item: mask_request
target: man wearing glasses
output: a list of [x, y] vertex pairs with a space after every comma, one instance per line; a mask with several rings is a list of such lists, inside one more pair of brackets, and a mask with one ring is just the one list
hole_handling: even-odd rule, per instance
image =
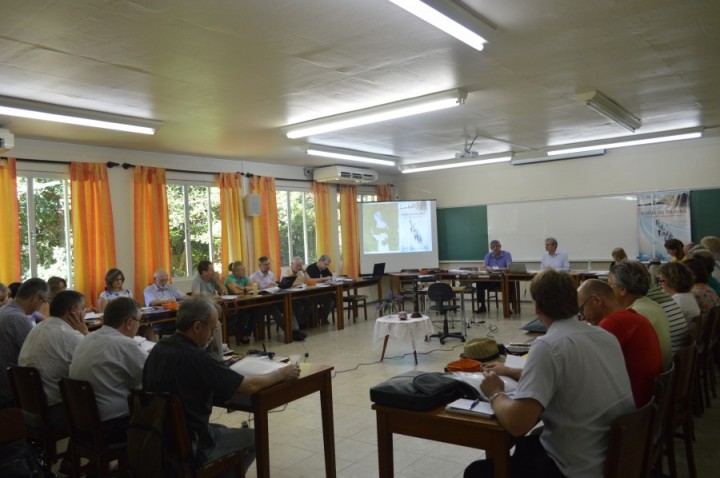
[[17, 365], [19, 352], [34, 324], [28, 316], [36, 312], [46, 303], [50, 288], [44, 280], [37, 278], [26, 280], [20, 287], [14, 299], [0, 309], [0, 370], [4, 371], [0, 375], [0, 408], [6, 408], [15, 405], [5, 369], [11, 365]]
[[142, 369], [149, 354], [132, 338], [137, 335], [142, 319], [140, 305], [133, 299], [122, 297], [110, 302], [104, 310], [103, 326], [80, 342], [75, 350], [69, 370], [69, 378], [87, 381], [92, 385], [96, 398], [100, 417], [103, 422], [103, 430], [109, 442], [124, 441], [130, 415], [127, 401], [127, 397], [132, 389], [140, 387], [142, 382]]
[[622, 307], [615, 297], [613, 290], [608, 284], [596, 279], [590, 279], [583, 282], [578, 289], [578, 318], [606, 330], [614, 335], [620, 344], [630, 380], [636, 407], [640, 408], [650, 401], [652, 397], [655, 378], [662, 372], [662, 358], [657, 334], [648, 320], [633, 310]]
[[254, 441], [254, 431], [249, 428], [229, 428], [222, 425], [209, 423], [213, 405], [223, 406], [235, 393], [249, 395], [283, 381], [295, 380], [301, 371], [297, 365], [288, 365], [266, 375], [244, 377], [213, 358], [205, 349], [212, 339], [214, 330], [218, 327], [218, 307], [208, 297], [194, 296], [183, 301], [179, 307], [176, 322], [177, 330], [175, 334], [162, 340], [150, 352], [143, 371], [143, 389], [155, 393], [169, 392], [181, 398], [185, 414], [189, 434], [198, 453], [198, 463], [203, 464], [240, 449], [244, 450], [246, 471], [255, 458]]

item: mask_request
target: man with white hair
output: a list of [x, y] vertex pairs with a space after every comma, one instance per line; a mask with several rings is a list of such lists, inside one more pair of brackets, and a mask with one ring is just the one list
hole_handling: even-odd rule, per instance
[[[304, 258], [295, 255], [292, 260], [289, 267], [283, 267], [281, 271], [281, 277], [295, 276], [295, 280], [293, 284], [293, 287], [304, 285], [307, 281], [307, 277], [304, 270]], [[300, 327], [300, 328], [304, 328], [308, 325], [310, 317], [312, 313], [312, 304], [308, 299], [300, 298], [294, 298], [292, 304], [292, 309]]]
[[144, 295], [145, 303], [147, 307], [161, 305], [166, 303], [182, 301], [185, 295], [176, 288], [173, 284], [169, 283], [169, 275], [167, 271], [163, 269], [159, 269], [153, 273], [154, 283], [144, 289]]

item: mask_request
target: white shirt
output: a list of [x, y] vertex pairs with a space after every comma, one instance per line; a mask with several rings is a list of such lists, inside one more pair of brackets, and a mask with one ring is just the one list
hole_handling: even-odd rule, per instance
[[546, 251], [543, 255], [541, 262], [540, 269], [545, 269], [550, 268], [558, 270], [570, 271], [569, 259], [567, 253], [560, 251], [556, 250], [555, 254], [551, 255]]
[[276, 286], [276, 283], [273, 272], [270, 269], [265, 275], [262, 271], [258, 270], [250, 276], [250, 280], [258, 284], [258, 289], [265, 289]]
[[144, 297], [146, 306], [150, 306], [152, 301], [161, 300], [172, 300], [181, 301], [185, 296], [172, 284], [168, 283], [164, 288], [161, 288], [154, 283], [144, 289]]
[[292, 268], [288, 266], [281, 269], [281, 277], [285, 277], [294, 276], [296, 277], [292, 287], [295, 287], [306, 283], [306, 276], [305, 272], [301, 270], [296, 273], [292, 271]]
[[115, 328], [108, 326], [103, 326], [98, 330], [88, 335], [76, 349], [69, 371], [70, 378], [90, 382], [94, 390], [100, 415], [102, 421], [129, 415], [127, 396], [132, 388], [139, 388], [142, 383], [142, 370], [148, 354], [135, 340], [124, 335]]
[[679, 305], [683, 312], [685, 318], [688, 322], [697, 316], [701, 315], [700, 308], [694, 294], [691, 292], [687, 292], [685, 293], [677, 293], [672, 296], [673, 300]]
[[76, 347], [82, 342], [84, 335], [59, 318], [51, 317], [41, 322], [30, 331], [20, 351], [18, 363], [21, 366], [27, 366], [37, 368], [40, 374], [49, 405], [51, 406], [62, 402], [58, 381], [67, 375]]

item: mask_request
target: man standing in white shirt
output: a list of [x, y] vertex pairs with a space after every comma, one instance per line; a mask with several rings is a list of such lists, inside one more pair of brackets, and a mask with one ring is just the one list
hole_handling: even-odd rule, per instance
[[567, 253], [557, 250], [558, 243], [556, 239], [552, 237], [550, 237], [545, 240], [545, 247], [546, 251], [543, 255], [541, 262], [540, 269], [544, 270], [550, 268], [560, 270], [569, 271], [570, 269], [569, 259]]
[[103, 422], [103, 430], [110, 442], [115, 442], [125, 435], [129, 421], [129, 412], [127, 397], [132, 389], [142, 386], [142, 372], [148, 353], [133, 339], [142, 323], [140, 306], [134, 300], [127, 298], [118, 298], [108, 304], [104, 312], [103, 326], [80, 343], [76, 349], [69, 370], [69, 378], [88, 381], [92, 385], [96, 398], [100, 417]]
[[85, 297], [77, 291], [65, 290], [55, 295], [50, 305], [50, 317], [36, 325], [29, 333], [20, 351], [18, 362], [20, 366], [33, 367], [39, 371], [48, 403], [51, 424], [61, 426], [65, 423], [64, 412], [58, 383], [60, 379], [68, 375], [70, 364], [77, 346], [89, 332], [84, 320], [85, 312]]

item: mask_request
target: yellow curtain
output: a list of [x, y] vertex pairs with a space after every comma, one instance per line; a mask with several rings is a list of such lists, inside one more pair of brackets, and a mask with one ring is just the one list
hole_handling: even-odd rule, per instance
[[[271, 267], [277, 279], [279, 277], [282, 264], [280, 264], [280, 248], [276, 194], [275, 179], [270, 177], [253, 176], [251, 179], [251, 192], [260, 196], [261, 200], [261, 215], [253, 218], [254, 255], [256, 259], [262, 256], [267, 256], [271, 262]], [[251, 271], [256, 267], [254, 262]]]
[[248, 264], [245, 221], [242, 188], [242, 176], [238, 173], [220, 173], [220, 198], [221, 242], [222, 260], [223, 268], [227, 267], [231, 261], [242, 260], [252, 273], [252, 264]]
[[160, 268], [170, 271], [171, 263], [167, 195], [165, 173], [165, 169], [137, 166], [134, 169], [134, 237], [135, 259], [134, 288], [134, 297], [142, 302], [144, 288], [153, 281], [153, 273]]
[[392, 186], [388, 184], [382, 185], [377, 185], [377, 201], [392, 201]]
[[339, 185], [340, 203], [340, 214], [342, 250], [342, 273], [350, 277], [358, 277], [360, 272], [359, 267], [359, 228], [357, 198], [357, 189], [355, 186]]
[[0, 280], [6, 284], [13, 282], [20, 281], [21, 277], [19, 217], [19, 208], [17, 196], [16, 165], [16, 158], [0, 159], [0, 228], [3, 232], [0, 235]]
[[87, 304], [96, 304], [100, 293], [104, 286], [104, 276], [108, 269], [116, 266], [116, 257], [114, 235], [114, 227], [108, 178], [106, 164], [100, 164], [71, 162], [71, 180], [73, 247], [74, 273], [75, 289], [85, 294]]
[[328, 184], [312, 182], [312, 192], [314, 196], [315, 202], [316, 232], [316, 239], [317, 253], [318, 257], [323, 254], [331, 255], [333, 244], [331, 223], [332, 225], [331, 196], [331, 190]]

